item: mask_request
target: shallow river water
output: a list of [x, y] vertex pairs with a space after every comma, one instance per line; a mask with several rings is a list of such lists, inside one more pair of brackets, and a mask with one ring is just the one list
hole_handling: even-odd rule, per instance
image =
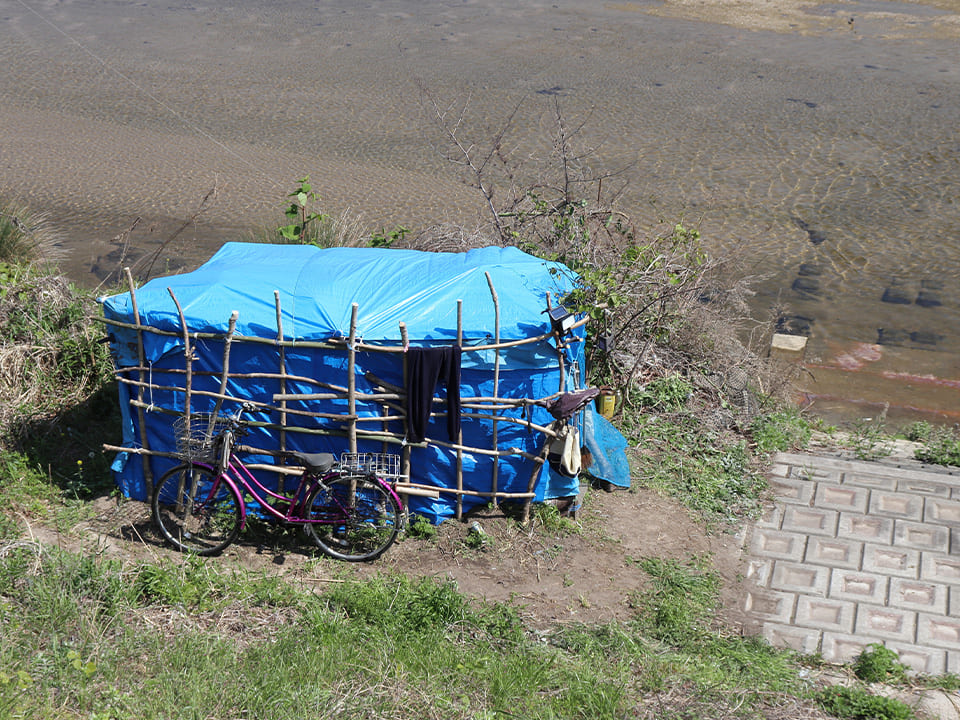
[[[660, 220], [697, 225], [713, 252], [743, 255], [747, 272], [760, 278], [752, 305], [758, 318], [777, 308], [786, 329], [809, 334], [810, 396], [823, 409], [863, 414], [887, 401], [904, 413], [927, 411], [944, 420], [960, 418], [960, 238], [960, 0], [922, 4], [881, 0], [819, 3], [631, 2], [626, 3], [377, 0], [373, 2], [199, 2], [139, 0], [0, 0], [0, 193], [47, 211], [69, 254], [63, 262], [72, 276], [89, 286], [177, 234], [154, 269], [171, 272], [201, 261], [224, 241], [244, 237], [252, 226], [275, 224], [295, 180], [309, 173], [328, 213], [359, 215], [366, 231], [402, 225], [414, 229], [447, 220], [470, 223], [483, 210], [478, 196], [437, 149], [437, 137], [424, 115], [423, 90], [465, 112], [464, 139], [488, 141], [522, 99], [509, 139], [523, 151], [539, 152], [556, 101], [597, 150], [593, 166], [623, 170], [625, 208], [654, 232]], [[201, 200], [215, 187], [216, 195], [199, 215]]]

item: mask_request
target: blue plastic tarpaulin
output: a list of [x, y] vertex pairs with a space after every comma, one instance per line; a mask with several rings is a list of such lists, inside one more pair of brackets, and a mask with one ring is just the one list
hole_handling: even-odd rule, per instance
[[[582, 334], [566, 345], [562, 373], [551, 337], [498, 350], [470, 348], [491, 345], [498, 328], [501, 343], [548, 335], [547, 293], [555, 303], [574, 287], [577, 277], [563, 265], [542, 260], [514, 248], [488, 247], [457, 254], [368, 248], [319, 249], [311, 246], [228, 243], [196, 271], [150, 281], [134, 293], [139, 317], [134, 317], [134, 299], [128, 292], [101, 300], [119, 376], [125, 447], [142, 448], [145, 436], [151, 453], [175, 453], [174, 414], [185, 411], [183, 317], [193, 346], [190, 412], [211, 412], [220, 389], [225, 336], [233, 311], [238, 315], [225, 395], [240, 401], [249, 399], [269, 407], [247, 419], [274, 427], [256, 427], [244, 443], [256, 448], [277, 449], [280, 412], [272, 398], [281, 392], [279, 339], [284, 341], [285, 394], [315, 394], [326, 385], [345, 386], [347, 353], [297, 345], [349, 337], [353, 304], [357, 305], [356, 340], [361, 345], [400, 347], [403, 323], [410, 346], [436, 348], [457, 342], [458, 301], [462, 301], [461, 397], [534, 399], [581, 387], [585, 373]], [[548, 425], [552, 419], [541, 406], [525, 402], [518, 409], [463, 409], [463, 446], [491, 449], [494, 421], [479, 416], [493, 412], [508, 421], [497, 421], [497, 448], [538, 455], [544, 438], [525, 424]], [[383, 402], [362, 398], [404, 385], [402, 354], [360, 350], [355, 357], [358, 427], [404, 435], [401, 420], [373, 421], [383, 415]], [[345, 399], [293, 400], [287, 402], [286, 426], [306, 432], [286, 432], [286, 449], [338, 453], [346, 449], [346, 439], [312, 432], [337, 430], [343, 422], [296, 413], [297, 409], [313, 413], [346, 414]], [[520, 453], [501, 457], [463, 452], [464, 489], [489, 492], [494, 472], [501, 492], [525, 493], [535, 464]], [[411, 482], [452, 489], [457, 459], [443, 417], [430, 419], [426, 436], [442, 442], [411, 449]], [[119, 486], [129, 496], [145, 500], [146, 487], [143, 461], [123, 452], [114, 465]], [[578, 481], [545, 471], [534, 489], [538, 500], [576, 495]], [[411, 509], [437, 522], [453, 513], [453, 495], [441, 493], [440, 499], [411, 497]], [[621, 486], [630, 483], [625, 459], [612, 461], [610, 481]], [[177, 461], [151, 454], [148, 461], [155, 478]], [[381, 452], [384, 446], [360, 432], [360, 452]], [[617, 455], [616, 443], [594, 442], [585, 426], [584, 442]], [[130, 400], [138, 398], [146, 422], [143, 428]], [[467, 497], [464, 508], [484, 500]], [[442, 399], [448, 391], [440, 385], [436, 394]], [[246, 460], [271, 462], [269, 455]], [[236, 409], [228, 400], [221, 410]], [[152, 331], [138, 333], [137, 323]]]

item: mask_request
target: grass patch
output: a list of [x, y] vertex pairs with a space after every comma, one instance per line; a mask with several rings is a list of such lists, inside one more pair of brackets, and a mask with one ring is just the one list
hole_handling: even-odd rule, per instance
[[761, 493], [768, 487], [764, 474], [750, 453], [745, 439], [737, 434], [709, 428], [693, 413], [680, 412], [670, 415], [640, 415], [630, 434], [638, 447], [635, 474], [645, 484], [679, 500], [707, 523], [736, 523], [759, 513]]

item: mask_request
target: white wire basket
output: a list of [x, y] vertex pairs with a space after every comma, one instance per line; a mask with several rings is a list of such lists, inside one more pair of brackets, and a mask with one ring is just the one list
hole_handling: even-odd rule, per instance
[[340, 460], [341, 469], [366, 474], [373, 474], [379, 477], [388, 478], [399, 478], [403, 477], [400, 473], [400, 455], [385, 453], [342, 453]]
[[215, 462], [216, 440], [222, 432], [228, 428], [231, 422], [230, 417], [214, 416], [207, 414], [198, 413], [189, 416], [189, 424], [187, 416], [180, 417], [174, 423], [174, 429], [176, 437], [176, 449], [177, 455], [187, 462], [194, 462], [211, 463]]

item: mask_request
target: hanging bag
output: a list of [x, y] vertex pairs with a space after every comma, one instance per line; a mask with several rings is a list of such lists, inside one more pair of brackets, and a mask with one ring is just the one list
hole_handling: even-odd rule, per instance
[[581, 468], [579, 433], [578, 429], [568, 423], [554, 423], [553, 428], [556, 433], [556, 437], [550, 440], [547, 458], [552, 470], [565, 477], [575, 477], [579, 475]]

